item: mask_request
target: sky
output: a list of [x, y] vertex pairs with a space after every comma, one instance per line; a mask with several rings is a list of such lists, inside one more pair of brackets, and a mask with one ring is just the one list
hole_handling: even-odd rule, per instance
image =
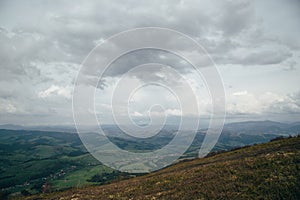
[[[300, 66], [300, 2], [296, 0], [241, 0], [223, 1], [219, 0], [189, 1], [163, 0], [141, 1], [116, 1], [112, 0], [90, 1], [42, 1], [32, 0], [26, 1], [0, 0], [0, 124], [43, 125], [64, 125], [73, 123], [72, 100], [74, 83], [84, 60], [95, 47], [110, 37], [121, 32], [135, 28], [150, 27], [159, 27], [176, 30], [192, 38], [204, 48], [213, 60], [223, 81], [226, 98], [226, 122], [252, 120], [273, 120], [285, 122], [300, 121], [300, 90], [299, 86]], [[191, 70], [189, 64], [176, 55], [157, 50], [140, 50], [121, 57], [113, 63], [96, 89], [96, 113], [101, 122], [107, 124], [113, 123], [111, 101], [110, 96], [119, 80], [132, 66], [155, 62], [173, 66], [176, 71], [185, 78], [196, 94], [201, 116], [208, 119], [212, 111], [212, 101], [204, 81]], [[121, 92], [114, 107], [120, 116], [128, 114], [132, 119], [143, 122], [149, 120], [149, 109], [153, 116], [159, 118], [166, 115], [171, 119], [176, 119], [183, 114], [180, 110], [180, 103], [170, 91], [156, 85], [150, 85], [131, 93], [130, 99], [123, 97]], [[180, 80], [166, 72], [162, 74], [154, 73], [150, 67], [135, 71], [123, 80], [123, 90], [129, 89], [131, 84], [142, 84], [148, 81], [159, 83], [171, 83], [182, 96], [186, 90], [181, 88]], [[197, 116], [191, 107], [187, 114], [192, 118]]]

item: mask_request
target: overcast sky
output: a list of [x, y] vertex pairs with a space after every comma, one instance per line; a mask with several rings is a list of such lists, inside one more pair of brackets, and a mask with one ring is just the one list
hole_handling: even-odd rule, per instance
[[[217, 65], [224, 83], [226, 98], [227, 121], [254, 120], [300, 121], [300, 90], [299, 86], [300, 68], [300, 2], [296, 0], [258, 0], [254, 1], [240, 0], [225, 1], [221, 0], [193, 1], [158, 0], [144, 1], [52, 1], [30, 1], [0, 0], [0, 124], [8, 123], [29, 125], [50, 124], [72, 124], [72, 91], [77, 73], [83, 60], [96, 45], [113, 35], [129, 29], [143, 27], [162, 27], [177, 30], [191, 37], [204, 47]], [[97, 112], [103, 123], [113, 123], [109, 117], [110, 107], [110, 99], [106, 98], [121, 75], [131, 66], [151, 62], [160, 62], [172, 65], [182, 74], [186, 76], [197, 93], [202, 116], [209, 116], [211, 108], [209, 96], [202, 87], [204, 82], [193, 77], [193, 73], [185, 68], [187, 64], [179, 58], [165, 52], [144, 50], [130, 54], [114, 63], [113, 70], [107, 71], [104, 84], [98, 88]], [[172, 117], [180, 116], [181, 113], [173, 96], [161, 88], [149, 87], [135, 95], [129, 100], [135, 104], [129, 107], [129, 113], [135, 118], [146, 117], [150, 106], [158, 103], [165, 106], [165, 113]], [[156, 80], [159, 76], [153, 76], [151, 70], [139, 71], [127, 81], [128, 84], [135, 81]], [[159, 115], [159, 110], [155, 113]]]

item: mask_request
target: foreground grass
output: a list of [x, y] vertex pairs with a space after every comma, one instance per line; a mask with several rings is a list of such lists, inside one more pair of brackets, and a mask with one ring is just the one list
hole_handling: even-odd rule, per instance
[[300, 199], [300, 137], [279, 140], [264, 144], [257, 145], [228, 152], [205, 158], [197, 159], [190, 161], [184, 161], [154, 173], [102, 186], [92, 186], [80, 189], [72, 189], [67, 191], [28, 197], [27, 199], [84, 199]]

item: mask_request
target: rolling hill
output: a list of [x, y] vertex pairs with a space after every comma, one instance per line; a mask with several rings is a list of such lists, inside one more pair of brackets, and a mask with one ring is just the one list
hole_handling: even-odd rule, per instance
[[283, 139], [276, 139], [271, 142], [238, 149], [204, 158], [187, 161], [183, 161], [156, 172], [126, 180], [100, 186], [91, 186], [80, 189], [73, 189], [62, 192], [59, 192], [27, 197], [28, 200], [41, 199], [124, 199], [300, 199], [300, 136]]

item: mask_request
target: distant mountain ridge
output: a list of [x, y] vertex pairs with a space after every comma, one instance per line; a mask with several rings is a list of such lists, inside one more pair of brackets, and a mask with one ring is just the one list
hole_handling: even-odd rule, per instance
[[237, 122], [228, 124], [224, 124], [223, 131], [233, 131], [237, 133], [258, 134], [285, 134], [289, 135], [289, 134], [293, 135], [297, 135], [300, 131], [300, 122], [288, 123], [277, 122], [268, 120], [264, 121], [253, 121]]
[[[225, 131], [230, 130], [241, 131], [254, 130], [257, 132], [277, 130], [287, 130], [300, 131], [300, 122], [286, 123], [267, 120], [263, 121], [248, 121], [238, 122], [228, 123], [224, 125], [223, 130]], [[0, 124], [0, 129], [17, 130], [29, 130], [46, 131], [67, 132], [73, 132], [71, 133], [77, 132], [75, 125], [50, 125], [30, 126], [26, 126], [11, 124], [2, 124], [1, 126]], [[86, 126], [86, 130], [94, 131], [97, 130], [97, 126]], [[111, 125], [107, 124], [109, 125], [103, 125], [104, 130], [105, 129], [114, 128], [118, 127], [115, 125]]]
[[26, 126], [11, 124], [2, 124], [4, 125], [0, 125], [0, 129], [15, 130], [26, 130], [43, 131], [47, 131], [64, 132], [72, 132], [72, 133], [76, 132], [75, 126], [69, 125], [62, 125], [44, 126]]

